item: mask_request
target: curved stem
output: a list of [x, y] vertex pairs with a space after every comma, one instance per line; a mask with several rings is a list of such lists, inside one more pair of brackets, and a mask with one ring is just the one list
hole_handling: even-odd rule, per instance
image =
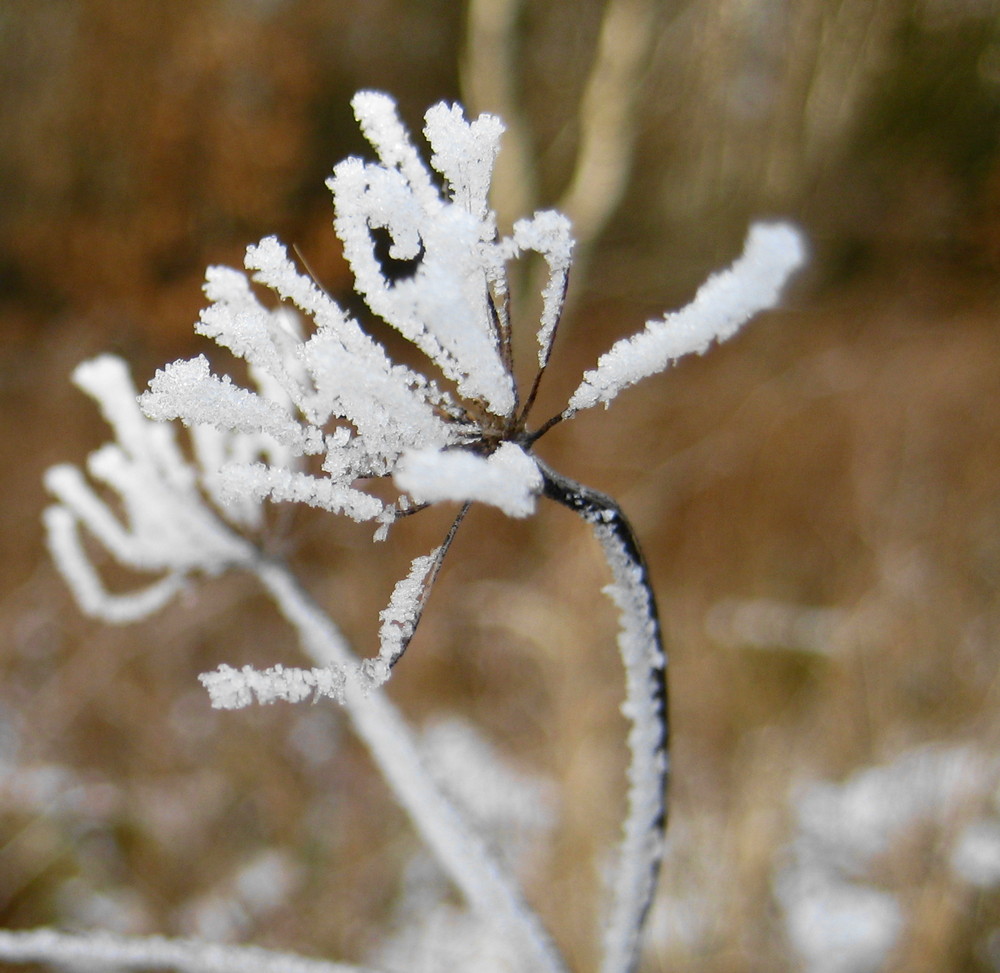
[[656, 889], [665, 834], [669, 744], [666, 663], [659, 620], [648, 571], [635, 535], [617, 502], [556, 472], [539, 460], [544, 495], [575, 511], [593, 527], [612, 573], [614, 583], [605, 589], [620, 610], [620, 630], [618, 642], [625, 670], [626, 696], [622, 711], [631, 724], [627, 739], [631, 757], [628, 773], [628, 804], [618, 865], [612, 880], [610, 917], [605, 930], [603, 973], [629, 973], [638, 965], [641, 931]]

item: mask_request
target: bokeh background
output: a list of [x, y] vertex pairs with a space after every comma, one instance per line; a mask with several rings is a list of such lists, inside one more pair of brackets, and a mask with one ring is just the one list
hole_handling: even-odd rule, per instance
[[[112, 629], [82, 617], [46, 555], [40, 525], [45, 467], [80, 460], [107, 437], [96, 410], [68, 381], [77, 361], [106, 350], [127, 358], [141, 387], [160, 363], [208, 349], [193, 333], [207, 263], [239, 264], [245, 245], [276, 232], [335, 297], [350, 293], [323, 180], [338, 159], [364, 150], [348, 102], [359, 87], [392, 91], [414, 130], [427, 106], [443, 97], [504, 115], [509, 127], [494, 199], [503, 225], [536, 207], [564, 207], [579, 228], [580, 251], [568, 313], [537, 410], [538, 421], [559, 410], [581, 374], [612, 341], [689, 298], [707, 273], [735, 257], [751, 218], [790, 217], [808, 233], [813, 258], [782, 304], [731, 341], [554, 430], [538, 448], [555, 467], [620, 499], [647, 552], [670, 644], [674, 733], [671, 850], [649, 934], [644, 970], [986, 971], [1000, 968], [1000, 840], [996, 818], [1000, 611], [1000, 5], [994, 0], [471, 0], [0, 0], [0, 674], [0, 923], [206, 936], [359, 961], [391, 933], [417, 843], [332, 704], [218, 714], [209, 709], [195, 675], [220, 663], [298, 663], [294, 641], [248, 577], [208, 580], [147, 623]], [[471, 719], [516, 767], [555, 783], [557, 823], [535, 854], [530, 893], [576, 970], [593, 969], [601, 871], [621, 815], [623, 747], [614, 613], [597, 594], [607, 579], [593, 538], [567, 512], [545, 506], [527, 523], [476, 509], [463, 527], [391, 694], [418, 724], [449, 713]], [[378, 612], [411, 558], [439, 541], [450, 512], [430, 512], [399, 526], [388, 546], [372, 547], [368, 530], [292, 509], [275, 516], [272, 537], [363, 653], [374, 651]], [[850, 880], [896, 916], [883, 951], [856, 949], [864, 923], [827, 929], [845, 900], [819, 898], [812, 925], [794, 910], [832, 874], [851, 837], [803, 821], [803, 787], [827, 780], [829, 797], [863, 771], [915, 754], [917, 772], [880, 792], [897, 811]], [[959, 866], [969, 822], [979, 828], [979, 869]]]

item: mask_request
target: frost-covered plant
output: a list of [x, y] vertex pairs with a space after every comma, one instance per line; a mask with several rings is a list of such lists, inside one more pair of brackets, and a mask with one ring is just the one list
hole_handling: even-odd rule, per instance
[[[361, 91], [353, 109], [378, 161], [349, 158], [337, 166], [331, 179], [337, 233], [366, 306], [422, 351], [440, 374], [431, 377], [389, 359], [383, 347], [293, 263], [280, 243], [270, 236], [246, 251], [246, 271], [210, 267], [205, 290], [210, 302], [196, 329], [247, 362], [255, 390], [214, 374], [205, 356], [166, 365], [137, 400], [123, 364], [108, 356], [80, 365], [74, 378], [101, 406], [117, 438], [88, 459], [89, 476], [118, 495], [121, 509], [114, 512], [74, 466], [50, 469], [46, 483], [58, 502], [45, 513], [52, 552], [85, 611], [115, 623], [144, 617], [168, 601], [193, 575], [240, 567], [258, 576], [300, 637], [312, 668], [220, 668], [201, 677], [217, 708], [330, 695], [342, 703], [396, 795], [470, 907], [464, 934], [502, 944], [508, 969], [558, 971], [566, 967], [538, 919], [525, 904], [515, 881], [437, 782], [410, 730], [379, 689], [409, 643], [449, 544], [471, 502], [492, 503], [514, 518], [530, 515], [540, 495], [570, 507], [594, 528], [613, 576], [607, 591], [619, 610], [629, 732], [628, 808], [604, 926], [603, 969], [608, 973], [633, 970], [661, 856], [667, 770], [666, 664], [653, 594], [635, 535], [615, 501], [550, 469], [533, 451], [545, 431], [691, 353], [729, 337], [754, 314], [773, 305], [805, 253], [798, 231], [783, 223], [752, 226], [742, 256], [727, 270], [708, 279], [690, 304], [614, 345], [583, 378], [564, 411], [532, 429], [528, 418], [556, 336], [574, 247], [569, 222], [557, 212], [538, 212], [502, 236], [487, 197], [503, 126], [495, 116], [466, 121], [460, 106], [434, 105], [425, 116], [431, 167], [426, 166], [386, 95]], [[306, 596], [285, 566], [266, 556], [248, 538], [265, 500], [302, 502], [373, 525], [382, 540], [395, 520], [433, 503], [455, 501], [461, 508], [443, 544], [414, 561], [381, 614], [380, 651], [362, 662], [351, 653], [332, 621]], [[237, 955], [178, 941], [77, 940], [44, 931], [0, 936], [0, 957], [47, 959], [60, 964], [171, 965], [193, 971], [240, 963], [247, 969], [305, 968], [307, 961], [250, 951]], [[547, 267], [537, 338], [537, 367], [525, 393], [514, 379], [508, 265], [525, 253], [539, 254]], [[107, 592], [80, 539], [83, 528], [124, 565], [159, 575], [153, 583], [125, 596]], [[174, 418], [190, 427], [193, 460], [188, 461], [175, 440]], [[252, 282], [284, 302], [275, 310], [260, 304]], [[377, 252], [384, 240], [397, 272], [389, 275]]]

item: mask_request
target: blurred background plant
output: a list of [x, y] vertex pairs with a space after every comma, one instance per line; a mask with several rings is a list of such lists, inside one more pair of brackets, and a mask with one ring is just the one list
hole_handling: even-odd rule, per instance
[[[203, 350], [192, 332], [206, 263], [238, 263], [245, 245], [270, 232], [295, 245], [317, 279], [339, 298], [350, 292], [323, 180], [340, 157], [364, 150], [348, 108], [360, 87], [393, 91], [411, 126], [441, 97], [502, 114], [509, 126], [496, 205], [503, 223], [538, 205], [565, 208], [582, 236], [569, 317], [538, 410], [555, 412], [595, 355], [642, 320], [685, 302], [707, 273], [733, 259], [751, 217], [795, 218], [813, 241], [813, 266], [777, 311], [710, 355], [621, 396], [614, 417], [597, 410], [551, 432], [539, 452], [560, 469], [619, 498], [646, 548], [672, 655], [674, 739], [673, 841], [647, 948], [647, 970], [992, 970], [1000, 967], [996, 810], [1000, 620], [1000, 327], [1000, 5], [994, 0], [687, 0], [469, 0], [215, 0], [191, 5], [180, 0], [16, 0], [0, 5], [0, 437], [5, 454], [0, 593], [0, 923], [207, 936], [329, 956], [360, 957], [389, 949], [372, 937], [406, 906], [397, 877], [417, 846], [334, 706], [211, 712], [195, 675], [222, 662], [298, 662], [289, 636], [248, 578], [221, 577], [149, 623], [114, 630], [83, 619], [41, 547], [42, 469], [81, 458], [107, 435], [97, 414], [67, 380], [77, 361], [108, 349], [126, 356], [141, 384], [161, 362]], [[575, 966], [589, 968], [599, 875], [620, 817], [622, 752], [613, 611], [594, 596], [606, 579], [589, 532], [555, 508], [523, 524], [477, 509], [455, 543], [462, 572], [445, 572], [390, 692], [418, 723], [444, 711], [472, 719], [526, 775], [556, 783], [557, 826], [535, 851], [533, 898]], [[275, 517], [274, 538], [359, 648], [374, 647], [378, 612], [411, 557], [436, 543], [449, 511], [401, 523], [393, 548], [370, 548], [368, 531], [300, 510]], [[831, 824], [852, 799], [877, 837], [854, 845]]]

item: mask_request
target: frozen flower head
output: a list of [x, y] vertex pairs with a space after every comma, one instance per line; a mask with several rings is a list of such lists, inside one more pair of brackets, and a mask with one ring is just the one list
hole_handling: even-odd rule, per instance
[[[259, 554], [241, 532], [259, 522], [263, 500], [302, 502], [375, 525], [380, 539], [397, 517], [438, 501], [459, 502], [462, 510], [444, 544], [415, 562], [382, 614], [380, 657], [361, 667], [366, 680], [379, 684], [406, 647], [453, 532], [471, 501], [489, 502], [515, 518], [530, 515], [542, 493], [567, 504], [590, 520], [608, 522], [611, 501], [554, 473], [532, 454], [533, 443], [556, 423], [600, 402], [607, 406], [622, 389], [662, 369], [674, 360], [732, 335], [753, 314], [772, 305], [805, 254], [800, 233], [786, 224], [753, 225], [743, 254], [729, 269], [709, 278], [686, 308], [647, 323], [643, 331], [614, 345], [583, 378], [563, 411], [532, 430], [528, 417], [555, 339], [570, 270], [573, 243], [567, 218], [547, 210], [515, 223], [509, 236], [501, 236], [487, 196], [504, 126], [492, 115], [467, 122], [460, 107], [438, 104], [426, 112], [424, 134], [431, 149], [429, 166], [413, 143], [388, 95], [361, 91], [352, 106], [377, 160], [345, 159], [327, 182], [334, 196], [335, 228], [368, 309], [414, 344], [432, 367], [432, 376], [390, 359], [382, 345], [296, 265], [273, 236], [247, 248], [244, 271], [210, 267], [204, 289], [210, 301], [195, 328], [245, 361], [254, 389], [215, 374], [205, 356], [173, 362], [157, 372], [136, 408], [125, 368], [109, 357], [81, 365], [76, 380], [102, 403], [120, 441], [91, 457], [89, 473], [121, 495], [124, 519], [111, 512], [72, 466], [51, 470], [47, 482], [61, 503], [47, 513], [53, 549], [85, 608], [116, 621], [142, 616], [169, 598], [192, 572], [253, 565]], [[513, 367], [508, 265], [529, 251], [541, 257], [547, 268], [537, 332], [537, 361], [530, 387], [519, 390]], [[78, 541], [81, 523], [123, 563], [164, 576], [133, 598], [107, 595]], [[185, 460], [162, 421], [177, 419], [191, 428], [196, 463]], [[315, 682], [291, 684], [285, 673], [286, 693], [296, 697], [320, 688]]]
[[[172, 363], [156, 375], [140, 402], [147, 417], [210, 425], [227, 432], [266, 434], [290, 454], [318, 457], [320, 470], [291, 469], [285, 464], [231, 464], [221, 473], [226, 497], [302, 501], [357, 519], [388, 523], [399, 509], [440, 500], [488, 502], [517, 517], [531, 514], [543, 478], [529, 451], [535, 436], [527, 426], [537, 382], [522, 396], [513, 375], [507, 265], [528, 250], [540, 255], [548, 267], [538, 336], [538, 378], [548, 362], [566, 288], [573, 243], [566, 217], [546, 210], [516, 223], [510, 236], [500, 237], [487, 194], [504, 126], [489, 114], [467, 122], [459, 106], [436, 105], [426, 113], [424, 133], [432, 151], [428, 168], [386, 95], [361, 91], [352, 102], [356, 116], [378, 159], [371, 163], [352, 157], [339, 164], [328, 184], [334, 196], [335, 228], [367, 307], [421, 350], [440, 373], [430, 377], [389, 359], [384, 349], [339, 305], [296, 268], [278, 240], [269, 237], [247, 250], [245, 265], [252, 277], [224, 268], [210, 269], [206, 289], [211, 302], [197, 328], [247, 361], [268, 386], [267, 393], [246, 391], [211, 373], [204, 357]], [[742, 258], [729, 271], [709, 280], [686, 310], [648, 324], [644, 332], [614, 346], [574, 392], [563, 418], [598, 402], [609, 403], [617, 392], [679, 357], [732, 334], [750, 316], [773, 303], [788, 275], [802, 261], [803, 247], [798, 232], [785, 225], [755, 225]], [[296, 308], [314, 323], [308, 339], [274, 329], [272, 312], [260, 304], [250, 280]], [[393, 505], [365, 490], [366, 480], [391, 476], [401, 495]], [[382, 241], [388, 241], [388, 257], [408, 273], [388, 275], [378, 254]]]
[[[529, 415], [556, 336], [574, 247], [566, 218], [544, 211], [515, 223], [509, 236], [501, 236], [487, 198], [503, 124], [487, 114], [469, 123], [458, 106], [434, 105], [424, 117], [430, 165], [423, 160], [386, 95], [362, 91], [352, 105], [377, 160], [346, 159], [328, 181], [334, 197], [335, 227], [367, 308], [422, 352], [434, 375], [390, 359], [382, 345], [292, 262], [282, 244], [270, 237], [247, 249], [244, 271], [210, 267], [205, 288], [209, 301], [196, 329], [245, 361], [253, 389], [214, 373], [204, 355], [165, 366], [138, 400], [123, 364], [108, 356], [81, 365], [74, 378], [101, 406], [118, 440], [89, 457], [87, 478], [71, 465], [50, 469], [46, 482], [57, 501], [46, 513], [51, 549], [85, 611], [118, 623], [151, 614], [196, 573], [214, 573], [235, 566], [254, 572], [299, 634], [315, 668], [220, 668], [201, 677], [217, 707], [330, 695], [342, 701], [390, 784], [480, 919], [522, 958], [507, 968], [563, 971], [550, 939], [483, 845], [433, 786], [401, 720], [377, 689], [406, 649], [452, 537], [470, 503], [488, 502], [516, 518], [530, 515], [540, 494], [568, 506], [592, 525], [613, 577], [606, 590], [618, 610], [630, 758], [623, 834], [604, 923], [604, 973], [629, 973], [637, 963], [640, 931], [652, 898], [662, 849], [668, 764], [666, 666], [655, 602], [637, 539], [615, 501], [552, 470], [532, 453], [535, 441], [553, 425], [614, 396], [685, 354], [703, 352], [774, 302], [805, 254], [800, 233], [784, 223], [752, 226], [743, 253], [729, 269], [709, 278], [689, 305], [615, 344], [584, 376], [563, 411], [533, 428]], [[382, 538], [395, 518], [441, 500], [460, 503], [460, 511], [442, 545], [414, 561], [381, 613], [378, 654], [360, 662], [283, 566], [265, 557], [247, 535], [260, 522], [263, 501], [300, 501], [374, 525]], [[533, 381], [521, 390], [514, 376], [507, 266], [529, 251], [546, 263]], [[84, 529], [124, 565], [159, 576], [153, 583], [122, 596], [107, 591], [80, 538]], [[50, 956], [67, 944], [17, 940], [34, 955]], [[173, 418], [191, 429], [191, 458], [175, 442]]]

